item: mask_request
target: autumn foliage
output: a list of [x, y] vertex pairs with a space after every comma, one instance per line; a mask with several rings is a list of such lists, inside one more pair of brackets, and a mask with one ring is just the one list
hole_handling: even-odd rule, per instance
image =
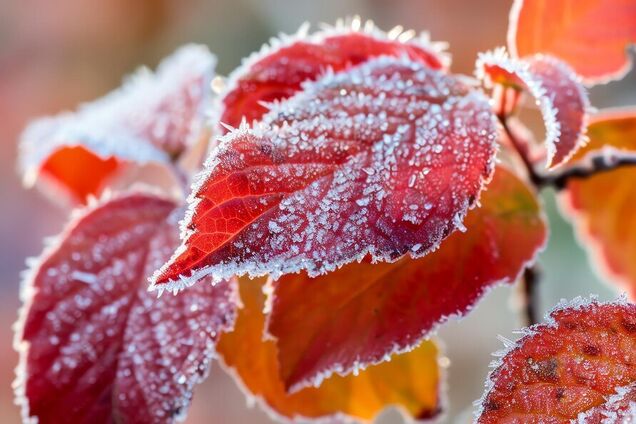
[[[356, 18], [310, 34], [307, 26], [264, 47], [224, 80], [214, 74], [216, 59], [204, 46], [184, 46], [152, 72], [142, 71], [120, 89], [73, 112], [33, 122], [22, 135], [20, 164], [26, 182], [78, 207], [59, 236], [29, 266], [23, 284], [23, 303], [14, 343], [21, 356], [15, 388], [24, 418], [52, 424], [62, 416], [70, 422], [173, 422], [184, 417], [196, 386], [205, 376], [216, 359], [274, 419], [372, 419], [388, 406], [397, 406], [406, 418], [432, 419], [444, 412], [444, 377], [434, 331], [450, 319], [466, 315], [492, 286], [517, 283], [547, 243], [548, 227], [537, 192], [547, 186], [559, 190], [565, 216], [570, 217], [591, 257], [623, 291], [636, 295], [636, 226], [633, 219], [636, 190], [636, 112], [632, 109], [593, 112], [584, 86], [623, 76], [629, 62], [624, 49], [636, 39], [636, 2], [624, 0], [555, 1], [548, 17], [545, 1], [514, 1], [507, 49], [499, 48], [478, 56], [474, 79], [452, 73], [450, 59], [439, 43], [396, 30], [386, 33]], [[606, 304], [580, 301], [556, 308], [545, 323], [527, 328], [518, 342], [509, 342], [475, 414], [477, 422], [599, 422], [607, 417], [636, 418], [636, 307], [625, 299]], [[537, 105], [546, 129], [544, 140], [538, 142], [518, 114], [528, 103]], [[593, 54], [576, 47], [578, 39], [593, 40]], [[622, 25], [619, 33], [608, 30], [614, 17]]]

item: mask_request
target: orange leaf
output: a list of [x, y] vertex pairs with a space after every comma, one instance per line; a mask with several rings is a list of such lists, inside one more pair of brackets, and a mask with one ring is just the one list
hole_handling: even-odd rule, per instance
[[587, 303], [578, 298], [571, 307], [560, 306], [550, 314], [548, 323], [534, 326], [524, 331], [525, 336], [515, 343], [507, 342], [508, 351], [503, 353], [500, 365], [491, 373], [487, 391], [481, 402], [477, 423], [569, 423], [581, 413], [608, 402], [613, 395], [623, 387], [636, 382], [636, 305], [620, 302], [602, 304], [595, 301]]
[[463, 315], [491, 287], [497, 284], [514, 282], [526, 263], [532, 261], [545, 242], [547, 229], [534, 193], [505, 168], [499, 167], [481, 199], [482, 207], [470, 211], [465, 220], [466, 233], [456, 232], [443, 242], [439, 250], [419, 259], [404, 257], [397, 262], [372, 264], [366, 262], [349, 264], [329, 274], [309, 279], [306, 274], [288, 274], [275, 282], [271, 316], [268, 330], [278, 341], [282, 377], [287, 387], [296, 388], [307, 384], [331, 372], [345, 373], [360, 365], [379, 362], [396, 351], [408, 350], [450, 316]]
[[70, 146], [53, 152], [39, 170], [47, 178], [43, 181], [50, 181], [55, 191], [59, 188], [69, 190], [75, 199], [86, 199], [89, 195], [99, 193], [103, 184], [116, 170], [119, 164], [116, 157], [102, 158], [82, 146]]
[[[632, 298], [636, 298], [636, 217], [633, 210], [636, 203], [636, 167], [624, 167], [608, 172], [601, 173], [585, 179], [570, 179], [561, 197], [564, 213], [574, 218], [575, 227], [584, 247], [590, 252], [591, 259], [604, 271], [630, 293]], [[590, 143], [573, 159], [580, 159], [591, 153], [598, 152], [602, 149], [636, 152], [636, 109], [619, 111], [606, 111], [594, 116], [588, 129]]]
[[337, 376], [324, 380], [319, 388], [307, 388], [292, 394], [287, 394], [280, 378], [275, 341], [264, 339], [265, 316], [263, 312], [265, 301], [263, 290], [263, 280], [250, 280], [244, 277], [240, 282], [240, 293], [243, 306], [239, 311], [233, 332], [222, 334], [217, 345], [217, 350], [228, 371], [235, 377], [243, 388], [257, 397], [265, 408], [276, 416], [288, 418], [319, 418], [348, 416], [356, 419], [370, 420], [386, 407], [397, 406], [414, 418], [426, 418], [436, 416], [441, 407], [439, 388], [441, 375], [437, 363], [438, 347], [431, 341], [426, 341], [409, 353], [394, 357], [390, 362], [368, 368], [355, 376], [342, 377]]
[[580, 160], [591, 153], [596, 152], [601, 149], [608, 148], [634, 152], [636, 149], [636, 107], [626, 108], [609, 109], [603, 110], [591, 116], [588, 128], [589, 142], [575, 154], [571, 161]]
[[636, 41], [636, 8], [633, 0], [515, 0], [511, 11], [508, 36], [508, 43], [510, 51], [519, 57], [539, 53], [548, 53], [553, 54], [567, 61], [585, 80], [589, 84], [601, 83], [613, 79], [620, 79], [630, 68], [627, 47]]

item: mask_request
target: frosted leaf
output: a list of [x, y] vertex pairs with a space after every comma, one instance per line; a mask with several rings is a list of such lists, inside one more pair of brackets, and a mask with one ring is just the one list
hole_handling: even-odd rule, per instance
[[580, 414], [605, 404], [618, 389], [636, 383], [636, 305], [627, 302], [623, 299], [610, 303], [600, 303], [595, 299], [588, 301], [576, 298], [572, 303], [559, 305], [547, 318], [547, 323], [533, 326], [526, 330], [522, 338], [502, 352], [494, 370], [490, 374], [485, 395], [479, 402], [478, 423], [493, 423], [513, 419], [519, 422], [541, 422], [568, 423], [579, 418]]
[[[216, 60], [204, 46], [190, 45], [183, 47], [162, 62], [155, 73], [143, 68], [126, 81], [122, 87], [95, 101], [81, 106], [74, 112], [68, 112], [34, 121], [22, 134], [20, 148], [20, 166], [26, 184], [33, 184], [40, 173], [67, 188], [82, 200], [87, 194], [94, 194], [98, 181], [86, 188], [83, 179], [104, 179], [115, 171], [119, 162], [145, 164], [154, 162], [167, 164], [200, 136], [204, 126], [203, 106], [209, 101], [209, 84], [212, 77]], [[85, 168], [87, 175], [74, 175], [68, 168]]]
[[490, 84], [500, 84], [527, 91], [536, 101], [541, 111], [546, 129], [546, 139], [544, 143], [547, 153], [547, 167], [552, 168], [564, 163], [581, 147], [587, 142], [586, 131], [588, 116], [591, 109], [587, 94], [578, 77], [566, 63], [553, 57], [540, 54], [521, 59], [511, 59], [503, 48], [490, 52], [480, 54], [477, 64], [476, 75]]
[[244, 118], [249, 122], [260, 119], [267, 111], [270, 103], [288, 98], [301, 89], [301, 84], [306, 81], [314, 81], [323, 76], [326, 70], [341, 71], [360, 64], [379, 56], [407, 57], [425, 64], [433, 69], [447, 69], [450, 64], [450, 57], [445, 51], [446, 43], [432, 42], [427, 33], [417, 35], [412, 31], [404, 31], [398, 26], [388, 33], [380, 30], [370, 21], [363, 23], [358, 17], [351, 20], [339, 20], [335, 26], [325, 26], [319, 31], [308, 35], [309, 26], [305, 24], [293, 35], [283, 35], [273, 39], [259, 51], [244, 60], [242, 66], [238, 68], [229, 76], [225, 89], [220, 92], [217, 108], [218, 120], [233, 127], [238, 127]]
[[16, 347], [20, 353], [20, 363], [15, 388], [25, 421], [32, 418], [43, 424], [59, 422], [60, 416], [70, 422], [108, 423], [114, 421], [168, 423], [185, 414], [194, 386], [207, 372], [218, 333], [231, 327], [234, 316], [234, 289], [230, 283], [201, 284], [181, 296], [165, 296], [159, 299], [147, 290], [146, 277], [168, 257], [178, 240], [174, 219], [168, 217], [175, 208], [174, 203], [149, 194], [131, 193], [99, 204], [80, 212], [53, 244], [47, 249], [26, 274], [22, 294], [24, 302], [16, 337]]
[[[484, 96], [454, 77], [409, 60], [383, 57], [342, 73], [327, 75], [317, 82], [306, 83], [302, 92], [274, 107], [256, 128], [242, 127], [224, 137], [219, 147], [212, 154], [190, 197], [190, 209], [183, 223], [183, 243], [168, 264], [152, 277], [156, 286], [177, 290], [208, 274], [220, 280], [234, 274], [257, 276], [271, 273], [276, 276], [305, 269], [313, 277], [370, 254], [374, 261], [393, 261], [407, 253], [414, 257], [421, 257], [438, 246], [454, 229], [478, 196], [493, 170], [496, 136], [494, 117]], [[443, 151], [437, 154], [432, 146], [444, 145]], [[417, 179], [409, 186], [413, 174]]]

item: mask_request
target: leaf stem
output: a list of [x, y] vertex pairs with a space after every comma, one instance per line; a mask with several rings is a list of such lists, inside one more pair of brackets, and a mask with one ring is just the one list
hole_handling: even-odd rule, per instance
[[630, 153], [620, 152], [613, 150], [609, 150], [594, 155], [583, 161], [570, 166], [557, 173], [541, 176], [538, 187], [552, 187], [557, 190], [564, 189], [568, 181], [572, 179], [584, 179], [596, 175], [623, 167], [632, 165], [636, 165], [636, 154]]
[[530, 146], [515, 135], [508, 124], [507, 117], [501, 113], [498, 118], [505, 132], [513, 147], [522, 161], [527, 172], [530, 180], [538, 189], [544, 186], [544, 181], [545, 177], [539, 174], [536, 170], [530, 158]]

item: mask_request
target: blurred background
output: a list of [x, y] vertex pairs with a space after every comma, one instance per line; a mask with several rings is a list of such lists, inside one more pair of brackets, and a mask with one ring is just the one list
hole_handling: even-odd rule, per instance
[[[153, 65], [186, 41], [205, 43], [219, 56], [218, 72], [226, 75], [246, 56], [279, 32], [294, 32], [304, 21], [333, 23], [339, 17], [355, 15], [374, 20], [380, 28], [387, 30], [398, 24], [410, 29], [430, 31], [433, 40], [448, 40], [453, 58], [453, 72], [472, 74], [476, 53], [504, 44], [511, 0], [490, 0], [486, 2], [466, 0], [63, 0], [0, 0], [0, 281], [0, 424], [19, 423], [19, 411], [14, 405], [11, 387], [17, 356], [12, 349], [12, 324], [17, 317], [19, 278], [26, 257], [38, 255], [42, 248], [42, 238], [60, 232], [68, 212], [50, 205], [36, 192], [23, 190], [15, 170], [16, 142], [21, 130], [29, 120], [39, 115], [59, 112], [104, 94], [119, 85], [123, 76], [142, 64]], [[496, 335], [514, 338], [511, 331], [520, 325], [515, 308], [515, 288], [494, 289], [466, 319], [446, 325], [439, 333], [450, 361], [447, 387], [450, 403], [443, 422], [469, 422], [473, 401], [481, 396], [492, 352], [502, 347]], [[544, 199], [550, 215], [552, 236], [547, 250], [540, 258], [545, 273], [541, 285], [541, 313], [555, 305], [560, 299], [595, 293], [602, 299], [613, 299], [617, 294], [598, 279], [575, 241], [570, 228], [556, 212], [553, 193], [544, 193]], [[187, 423], [264, 423], [270, 420], [257, 408], [250, 407], [234, 383], [215, 367], [209, 379], [197, 391]], [[592, 89], [592, 103], [598, 108], [635, 102], [636, 79], [633, 72], [623, 81]], [[381, 422], [400, 422], [397, 413], [389, 411], [382, 416]]]

